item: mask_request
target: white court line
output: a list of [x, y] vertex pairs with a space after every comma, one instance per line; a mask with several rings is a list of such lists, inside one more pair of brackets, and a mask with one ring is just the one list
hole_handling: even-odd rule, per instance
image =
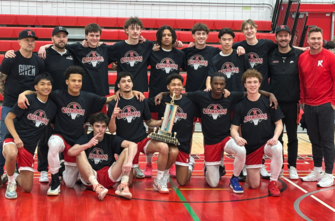
[[[324, 202], [318, 198], [313, 195], [311, 195], [311, 197], [326, 207], [335, 213], [335, 209]], [[281, 178], [285, 180], [302, 191], [302, 192], [307, 193], [309, 192], [307, 191], [301, 187], [294, 183], [290, 180], [282, 176]]]

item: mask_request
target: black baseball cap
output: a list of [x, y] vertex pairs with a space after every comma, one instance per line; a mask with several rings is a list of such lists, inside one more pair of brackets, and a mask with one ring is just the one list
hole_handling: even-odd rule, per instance
[[281, 25], [277, 26], [275, 30], [275, 34], [276, 34], [281, 31], [286, 31], [290, 33], [291, 33], [291, 32], [288, 26], [286, 25]]
[[58, 26], [54, 28], [52, 33], [52, 37], [53, 36], [60, 32], [65, 32], [66, 34], [67, 35], [68, 35], [68, 31], [66, 30], [67, 29], [61, 26]]
[[29, 29], [25, 29], [27, 30], [24, 30], [19, 33], [19, 40], [25, 38], [31, 37], [35, 39], [35, 40], [39, 38], [37, 36], [36, 38], [35, 32]]

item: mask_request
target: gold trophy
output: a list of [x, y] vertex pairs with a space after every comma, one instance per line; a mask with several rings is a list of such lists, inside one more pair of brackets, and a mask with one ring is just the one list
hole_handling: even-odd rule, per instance
[[178, 107], [179, 106], [174, 104], [175, 94], [174, 92], [173, 94], [171, 102], [172, 103], [166, 103], [166, 106], [164, 114], [164, 118], [161, 126], [161, 130], [160, 128], [157, 134], [156, 132], [156, 128], [154, 128], [154, 132], [150, 133], [148, 136], [149, 138], [167, 143], [171, 144], [178, 145], [180, 144], [176, 137], [177, 133], [175, 132], [174, 131], [174, 136], [172, 136], [172, 129], [174, 122], [175, 115]]

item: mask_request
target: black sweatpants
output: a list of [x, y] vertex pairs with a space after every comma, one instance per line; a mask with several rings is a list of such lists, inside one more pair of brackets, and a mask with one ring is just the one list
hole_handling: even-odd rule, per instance
[[38, 165], [37, 169], [39, 172], [44, 171], [48, 171], [48, 152], [49, 148], [48, 145], [48, 141], [50, 137], [52, 134], [52, 127], [48, 124], [42, 134], [38, 145]]
[[[285, 117], [281, 120], [286, 127], [286, 131], [288, 139], [288, 168], [291, 166], [296, 167], [296, 164], [298, 152], [298, 148], [297, 129], [297, 117], [298, 103], [294, 102], [278, 102], [279, 106], [283, 113]], [[279, 140], [282, 144], [284, 147], [283, 138], [283, 131], [281, 135], [280, 134]], [[283, 156], [283, 163], [284, 161], [284, 154]]]
[[316, 106], [305, 105], [304, 111], [307, 128], [307, 132], [310, 140], [312, 144], [312, 149], [314, 165], [316, 167], [322, 167], [322, 159], [324, 155], [325, 167], [325, 173], [332, 174], [334, 162], [334, 111], [330, 103], [320, 105]]

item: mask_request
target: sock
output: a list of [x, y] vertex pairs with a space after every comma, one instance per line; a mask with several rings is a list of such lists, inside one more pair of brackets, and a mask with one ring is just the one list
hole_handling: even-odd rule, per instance
[[58, 172], [54, 174], [51, 174], [51, 179], [52, 177], [51, 184], [51, 190], [54, 190], [60, 185], [59, 176]]
[[151, 164], [152, 162], [152, 158], [153, 154], [151, 153], [152, 154], [147, 154], [146, 156], [146, 160], [147, 164]]
[[129, 176], [125, 175], [123, 175], [121, 179], [121, 183], [128, 183], [129, 181]]
[[232, 178], [239, 177], [237, 176], [236, 176], [233, 174], [232, 173]]
[[314, 171], [318, 173], [321, 173], [322, 171], [322, 167], [314, 167]]
[[93, 175], [88, 178], [90, 183], [93, 185], [99, 184], [95, 176]]
[[220, 165], [223, 166], [224, 164], [224, 157], [222, 158], [221, 159]]
[[275, 178], [270, 177], [270, 182], [275, 181], [276, 183], [278, 179], [273, 179]]
[[14, 183], [15, 181], [15, 177], [13, 174], [12, 176], [8, 176], [8, 182]]
[[137, 164], [133, 164], [132, 168], [138, 168], [140, 166]]
[[164, 176], [169, 176], [169, 170], [171, 169], [168, 169], [164, 171]]
[[163, 178], [164, 174], [165, 171], [161, 171], [157, 170], [157, 178], [156, 176], [157, 180], [161, 180]]

